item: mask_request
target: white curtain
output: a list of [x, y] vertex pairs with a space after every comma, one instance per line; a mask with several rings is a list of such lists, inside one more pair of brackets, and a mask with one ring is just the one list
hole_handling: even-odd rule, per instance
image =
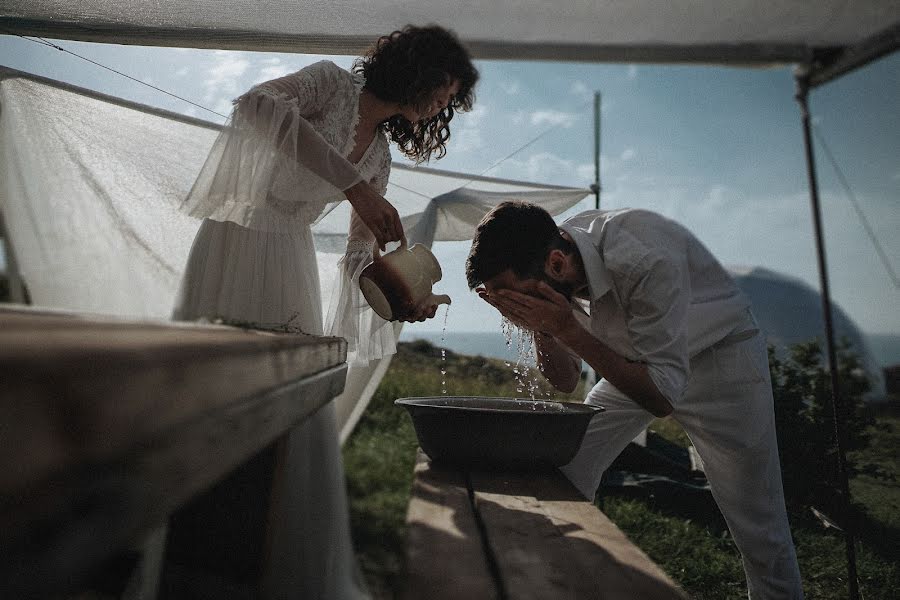
[[[177, 211], [218, 132], [218, 126], [10, 70], [0, 71], [0, 208], [19, 270], [33, 304], [82, 312], [111, 314], [137, 318], [168, 319], [187, 254], [200, 222]], [[471, 239], [476, 224], [489, 208], [511, 194], [540, 203], [557, 215], [591, 193], [585, 189], [550, 186], [394, 165], [387, 196], [400, 212], [411, 242]], [[342, 442], [349, 435], [388, 366], [389, 358], [350, 369], [344, 393], [335, 400]], [[342, 203], [314, 226], [323, 304], [329, 299], [337, 260], [343, 251], [349, 217], [349, 203]]]

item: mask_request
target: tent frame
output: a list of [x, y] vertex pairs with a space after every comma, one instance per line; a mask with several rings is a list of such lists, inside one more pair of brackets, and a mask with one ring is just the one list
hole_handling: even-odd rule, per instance
[[[851, 46], [813, 46], [797, 43], [759, 42], [693, 44], [649, 43], [633, 45], [618, 44], [505, 41], [501, 42], [478, 39], [465, 39], [465, 44], [475, 58], [506, 60], [544, 60], [600, 62], [664, 63], [700, 63], [757, 66], [790, 63], [822, 63], [812, 81], [816, 86], [896, 49], [900, 23], [895, 23], [881, 32]], [[211, 33], [194, 27], [165, 27], [145, 28], [116, 22], [83, 24], [73, 21], [0, 15], [0, 32], [16, 35], [116, 44], [280, 52], [299, 52], [338, 55], [360, 55], [371, 45], [371, 37], [331, 34], [290, 34], [238, 29], [218, 29]]]
[[849, 599], [856, 600], [860, 599], [858, 583], [855, 541], [855, 532], [850, 514], [851, 506], [849, 484], [844, 443], [846, 432], [845, 424], [839, 417], [843, 412], [844, 405], [836, 349], [833, 313], [824, 236], [824, 231], [809, 107], [809, 91], [845, 75], [897, 50], [900, 46], [900, 22], [855, 45], [836, 52], [820, 53], [814, 60], [802, 63], [795, 69], [796, 94], [795, 98], [799, 104], [801, 119], [812, 216], [825, 331], [826, 352], [830, 377], [832, 417], [837, 454], [839, 482], [840, 505], [844, 514], [841, 524], [844, 534], [847, 559]]
[[[720, 44], [687, 46], [655, 45], [633, 46], [497, 43], [474, 40], [465, 40], [474, 57], [483, 59], [560, 60], [602, 62], [685, 63], [711, 63], [749, 66], [782, 63], [795, 63], [796, 98], [800, 108], [824, 320], [832, 405], [844, 515], [849, 517], [850, 500], [845, 451], [843, 445], [844, 425], [838, 417], [843, 406], [835, 347], [833, 316], [822, 220], [808, 100], [810, 90], [850, 73], [900, 48], [900, 23], [894, 23], [882, 31], [851, 46], [816, 48], [794, 44]], [[243, 49], [252, 44], [257, 50], [318, 52], [328, 54], [360, 54], [372, 40], [337, 36], [302, 36], [266, 35], [259, 32], [218, 30], [212, 37], [194, 29], [149, 30], [112, 24], [86, 26], [67, 22], [0, 17], [0, 30], [15, 35], [27, 35], [108, 43], [229, 49]], [[845, 533], [848, 568], [848, 585], [851, 600], [859, 600], [854, 535], [849, 518], [842, 525]]]

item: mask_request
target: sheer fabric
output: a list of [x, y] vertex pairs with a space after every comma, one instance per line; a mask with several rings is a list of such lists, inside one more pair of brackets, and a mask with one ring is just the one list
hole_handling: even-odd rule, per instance
[[[231, 119], [215, 142], [195, 183], [181, 207], [191, 216], [232, 223], [264, 234], [244, 237], [267, 248], [265, 253], [253, 253], [253, 263], [237, 274], [238, 283], [221, 280], [200, 265], [207, 260], [193, 254], [175, 311], [176, 318], [185, 313], [183, 304], [198, 294], [211, 294], [210, 285], [225, 285], [216, 291], [221, 302], [202, 305], [208, 310], [225, 310], [229, 303], [261, 301], [283, 304], [294, 284], [308, 279], [294, 269], [285, 270], [285, 264], [296, 263], [315, 274], [317, 267], [298, 255], [295, 236], [309, 236], [309, 227], [324, 211], [344, 200], [342, 191], [364, 179], [380, 193], [385, 194], [390, 170], [390, 151], [384, 134], [377, 134], [355, 165], [344, 158], [355, 148], [359, 98], [364, 81], [360, 75], [349, 73], [328, 61], [321, 61], [293, 74], [258, 85], [236, 100]], [[353, 211], [348, 251], [339, 263], [331, 301], [328, 334], [347, 338], [351, 363], [364, 363], [396, 352], [396, 340], [393, 328], [370, 309], [358, 289], [358, 275], [372, 260], [374, 236]], [[259, 281], [280, 281], [285, 274], [284, 288], [268, 293], [253, 285]], [[228, 247], [236, 256], [247, 257], [247, 249]], [[196, 246], [195, 251], [208, 257], [211, 251]], [[204, 316], [226, 316], [219, 311]]]
[[[315, 247], [310, 225], [329, 202], [341, 198], [341, 191], [361, 180], [372, 178], [385, 161], [372, 160], [379, 145], [389, 161], [384, 136], [377, 136], [356, 166], [343, 157], [353, 149], [361, 80], [325, 61], [292, 75], [257, 87], [236, 100], [232, 118], [217, 140], [182, 208], [195, 217], [205, 217], [192, 245], [174, 311], [174, 318], [191, 319], [214, 316], [242, 323], [290, 323], [311, 334], [322, 335], [321, 297]], [[278, 524], [268, 541], [275, 563], [264, 576], [264, 595], [269, 598], [360, 599], [368, 597], [353, 555], [334, 403], [329, 403], [286, 437], [281, 503], [271, 508], [272, 520]]]
[[631, 0], [627, 2], [570, 1], [470, 0], [463, 4], [438, 0], [403, 2], [395, 0], [339, 0], [328, 4], [290, 0], [256, 0], [249, 9], [247, 2], [236, 0], [172, 0], [140, 3], [140, 10], [133, 10], [135, 0], [3, 0], [4, 28], [14, 33], [54, 38], [154, 45], [310, 53], [357, 55], [366, 43], [404, 23], [450, 23], [476, 58], [489, 59], [649, 63], [698, 62], [739, 65], [804, 62], [819, 49], [857, 54], [852, 47], [900, 22], [900, 5], [894, 0], [821, 0], [813, 4], [806, 0], [698, 0], [690, 2], [660, 2], [656, 0]]
[[352, 164], [345, 158], [354, 148], [360, 93], [364, 82], [361, 76], [349, 73], [327, 61], [320, 61], [292, 75], [258, 85], [237, 99], [229, 122], [221, 132], [182, 207], [184, 211], [195, 217], [232, 221], [244, 226], [265, 231], [288, 231], [314, 222], [329, 203], [343, 201], [342, 191], [362, 180], [386, 179], [390, 164], [389, 149], [384, 135], [377, 135], [357, 164]]
[[[221, 132], [221, 126], [21, 72], [0, 68], [0, 206], [21, 276], [33, 303], [40, 306], [137, 318], [168, 319], [200, 222], [181, 209]], [[479, 220], [495, 203], [513, 196], [538, 203], [557, 216], [590, 193], [587, 189], [553, 186], [387, 163], [374, 171], [373, 187], [387, 190], [386, 198], [399, 210], [410, 244], [470, 239]], [[319, 281], [322, 288], [319, 313], [324, 313], [337, 285], [350, 287], [348, 276], [338, 277], [337, 263], [346, 254], [351, 205], [342, 201], [313, 224]], [[345, 392], [334, 401], [342, 440], [347, 438], [386, 369], [390, 356], [362, 365], [351, 362]], [[360, 257], [343, 262], [352, 274], [359, 270]], [[224, 304], [231, 315], [238, 305], [234, 299]], [[389, 154], [371, 151], [372, 156], [387, 161]], [[393, 323], [395, 340], [401, 324]]]
[[[285, 438], [280, 503], [270, 508], [271, 519], [279, 525], [270, 532], [269, 551], [275, 561], [264, 575], [263, 588], [265, 598], [307, 598], [311, 600], [360, 600], [369, 597], [357, 566], [350, 535], [349, 518], [334, 401], [330, 402], [288, 434]], [[195, 319], [213, 314], [233, 321], [266, 324], [288, 322], [311, 334], [322, 335], [320, 292], [313, 239], [308, 225], [290, 233], [253, 230], [229, 221], [205, 219], [201, 225], [191, 250], [176, 308], [175, 318]]]
[[373, 262], [373, 255], [376, 251], [374, 235], [351, 208], [350, 224], [346, 252], [337, 265], [339, 275], [335, 280], [326, 321], [326, 335], [342, 337], [348, 340], [348, 362], [360, 365], [396, 353], [396, 336], [393, 325], [372, 311], [359, 288], [359, 278], [364, 269]]

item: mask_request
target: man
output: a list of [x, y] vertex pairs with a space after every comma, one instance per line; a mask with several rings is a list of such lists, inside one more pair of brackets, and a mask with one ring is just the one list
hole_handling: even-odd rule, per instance
[[741, 553], [751, 600], [804, 597], [784, 503], [766, 347], [744, 295], [710, 252], [685, 228], [659, 215], [645, 210], [586, 211], [557, 226], [546, 210], [521, 202], [505, 202], [491, 211], [478, 225], [466, 266], [468, 285], [512, 322], [534, 332], [539, 369], [558, 390], [573, 391], [579, 379], [582, 358], [602, 377], [588, 394], [585, 403], [605, 406], [606, 411], [593, 419], [577, 456], [561, 470], [585, 497], [593, 499], [603, 473], [625, 446], [655, 418], [670, 415], [685, 429], [703, 461], [712, 492]]

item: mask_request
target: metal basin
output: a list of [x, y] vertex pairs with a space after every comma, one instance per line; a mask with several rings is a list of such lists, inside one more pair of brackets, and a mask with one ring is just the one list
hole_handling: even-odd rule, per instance
[[484, 397], [452, 397], [442, 396], [405, 398], [395, 400], [395, 404], [406, 408], [411, 416], [420, 446], [432, 461], [458, 464], [523, 468], [537, 468], [563, 465], [569, 462], [577, 452], [591, 418], [604, 409], [584, 404], [510, 398]]

